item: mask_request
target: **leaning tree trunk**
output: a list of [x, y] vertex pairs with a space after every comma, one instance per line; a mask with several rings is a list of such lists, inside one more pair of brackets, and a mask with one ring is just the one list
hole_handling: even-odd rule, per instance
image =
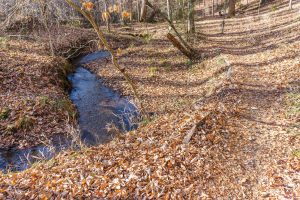
[[171, 42], [173, 45], [174, 46], [186, 56], [190, 59], [193, 59], [195, 55], [194, 52], [188, 49], [175, 38], [175, 36], [170, 33], [168, 33], [167, 36], [168, 40], [171, 41]]
[[[174, 25], [169, 19], [167, 15], [168, 14], [162, 13], [160, 9], [154, 6], [149, 2], [147, 2], [147, 6], [148, 6], [162, 16], [169, 24], [169, 25], [175, 33], [179, 40], [180, 41], [176, 42], [177, 40], [175, 39], [176, 40], [171, 39], [174, 46], [178, 48], [179, 46], [183, 46], [183, 48], [190, 52], [188, 57], [191, 59], [192, 58], [195, 56], [195, 51], [181, 36]], [[173, 38], [171, 34], [168, 34], [168, 39]], [[181, 45], [177, 45], [178, 43], [182, 43]], [[185, 55], [187, 54], [183, 52]], [[179, 49], [180, 51], [182, 50], [180, 49]], [[176, 43], [176, 46], [175, 44]]]
[[147, 17], [147, 0], [142, 0], [141, 11], [140, 21], [145, 22]]
[[195, 12], [194, 9], [194, 4], [195, 0], [189, 0], [188, 3], [188, 28], [187, 32], [190, 33], [195, 33], [195, 27], [194, 12]]
[[235, 16], [235, 5], [236, 1], [234, 0], [229, 0], [229, 7], [228, 16], [231, 17]]

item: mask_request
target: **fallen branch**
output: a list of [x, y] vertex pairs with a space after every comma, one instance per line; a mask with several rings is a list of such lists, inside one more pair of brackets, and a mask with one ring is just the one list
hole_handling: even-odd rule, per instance
[[192, 127], [193, 128], [188, 131], [186, 136], [184, 137], [183, 142], [184, 144], [188, 144], [192, 137], [196, 131], [197, 129], [197, 125], [196, 124]]
[[206, 112], [206, 113], [202, 118], [202, 119], [195, 123], [192, 128], [187, 131], [186, 135], [183, 140], [184, 145], [185, 144], [188, 144], [192, 138], [194, 134], [195, 134], [198, 129], [199, 126], [203, 125], [203, 123], [208, 117], [211, 113], [212, 112]]

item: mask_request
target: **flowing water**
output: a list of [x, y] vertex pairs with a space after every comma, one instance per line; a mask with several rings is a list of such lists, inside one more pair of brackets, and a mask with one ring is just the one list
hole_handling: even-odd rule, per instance
[[[128, 131], [137, 127], [133, 122], [134, 118], [138, 115], [135, 107], [127, 98], [123, 97], [118, 93], [105, 85], [97, 76], [82, 66], [84, 64], [108, 57], [109, 53], [105, 51], [100, 51], [98, 52], [92, 53], [77, 59], [74, 63], [77, 67], [74, 73], [69, 75], [68, 79], [72, 84], [72, 89], [70, 93], [70, 97], [73, 103], [76, 105], [79, 115], [78, 124], [79, 122], [80, 136], [81, 140], [87, 145], [97, 145], [109, 141], [113, 136], [109, 130], [114, 130], [113, 126], [119, 129], [119, 130]], [[25, 149], [18, 149], [14, 148], [4, 149], [0, 149], [0, 170], [4, 171], [4, 172], [8, 170], [17, 171], [23, 170], [31, 166], [32, 163], [42, 159], [49, 159], [59, 152], [70, 147], [71, 143], [71, 140], [62, 135], [53, 138], [51, 147], [45, 145], [41, 145]]]

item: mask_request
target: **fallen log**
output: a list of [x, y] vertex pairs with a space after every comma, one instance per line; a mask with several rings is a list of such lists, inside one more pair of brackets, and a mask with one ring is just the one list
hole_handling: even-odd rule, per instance
[[175, 36], [170, 33], [168, 33], [167, 36], [168, 39], [173, 45], [175, 47], [180, 51], [186, 56], [190, 59], [192, 59], [195, 55], [195, 54], [180, 43], [175, 37]]

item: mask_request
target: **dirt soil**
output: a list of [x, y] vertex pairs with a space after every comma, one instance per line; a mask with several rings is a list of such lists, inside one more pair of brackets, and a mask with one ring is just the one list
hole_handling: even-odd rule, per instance
[[[23, 172], [0, 175], [0, 192], [3, 198], [39, 198], [43, 199], [58, 198], [112, 198], [189, 199], [298, 199], [300, 195], [300, 68], [299, 52], [300, 18], [298, 11], [300, 3], [294, 5], [294, 10], [288, 11], [284, 8], [258, 15], [245, 16], [226, 20], [225, 33], [220, 35], [221, 18], [197, 22], [197, 37], [192, 43], [199, 53], [203, 53], [208, 56], [206, 60], [191, 63], [167, 42], [164, 36], [167, 29], [166, 24], [135, 27], [133, 33], [143, 33], [148, 35], [144, 40], [144, 44], [132, 44], [127, 48], [117, 50], [120, 62], [132, 76], [138, 86], [147, 111], [156, 113], [153, 118], [144, 122], [138, 130], [117, 137], [109, 143], [98, 147], [86, 148], [80, 151], [63, 152], [50, 161], [37, 165]], [[122, 77], [113, 68], [108, 59], [101, 62], [88, 65], [91, 70], [97, 73], [110, 85], [125, 94], [131, 94], [129, 88]]]

